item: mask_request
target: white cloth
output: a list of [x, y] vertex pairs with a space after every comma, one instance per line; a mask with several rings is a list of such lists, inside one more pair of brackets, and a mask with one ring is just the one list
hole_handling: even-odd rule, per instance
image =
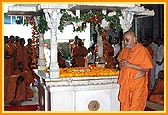
[[[165, 46], [161, 45], [157, 48], [156, 57], [156, 61], [160, 61], [161, 62], [164, 57], [164, 47]], [[164, 62], [160, 65], [156, 64], [158, 63], [155, 64], [156, 68], [155, 73], [155, 79], [159, 78], [158, 77], [158, 73], [160, 70], [164, 70]]]
[[153, 68], [151, 70], [150, 77], [149, 88], [152, 89], [153, 89], [155, 82], [155, 75], [156, 65], [155, 67], [156, 61], [156, 55], [157, 49], [158, 47], [156, 43], [152, 42], [149, 46], [152, 48], [153, 52]]
[[116, 45], [112, 44], [112, 46], [114, 49], [114, 56], [112, 57], [115, 57], [118, 53], [120, 50], [120, 45], [118, 44], [114, 44]]

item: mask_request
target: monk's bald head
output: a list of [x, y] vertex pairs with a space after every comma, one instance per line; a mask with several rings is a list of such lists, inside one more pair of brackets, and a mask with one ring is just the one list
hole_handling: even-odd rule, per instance
[[136, 39], [136, 37], [135, 33], [131, 31], [126, 31], [128, 32], [125, 32], [123, 36], [126, 36], [132, 39]]
[[126, 31], [128, 32], [125, 32], [123, 36], [124, 40], [125, 47], [129, 49], [132, 49], [135, 45], [137, 41], [137, 39], [135, 33], [131, 31]]

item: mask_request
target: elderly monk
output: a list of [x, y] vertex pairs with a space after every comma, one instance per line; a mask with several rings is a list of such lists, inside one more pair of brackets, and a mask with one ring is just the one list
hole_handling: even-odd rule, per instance
[[143, 111], [146, 105], [146, 103], [148, 92], [148, 86], [147, 88], [148, 83], [148, 79], [147, 75], [150, 68], [151, 70], [152, 66], [152, 59], [150, 54], [146, 48], [141, 45], [137, 42], [137, 37], [136, 37], [134, 32], [130, 31], [128, 31], [123, 34], [125, 48], [123, 48], [117, 59], [119, 60], [120, 73], [119, 77], [118, 82], [120, 85], [119, 99], [121, 106], [121, 111]]

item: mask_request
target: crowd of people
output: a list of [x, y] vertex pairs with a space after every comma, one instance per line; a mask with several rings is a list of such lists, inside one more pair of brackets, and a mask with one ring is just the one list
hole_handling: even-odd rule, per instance
[[[153, 38], [149, 36], [144, 39], [143, 43], [138, 42], [138, 40], [134, 32], [128, 31], [123, 34], [124, 45], [121, 44], [121, 39], [118, 37], [108, 36], [108, 38], [102, 40], [106, 45], [106, 50], [102, 49], [106, 52], [107, 56], [105, 68], [119, 69], [120, 73], [118, 81], [120, 85], [119, 100], [121, 104], [121, 110], [144, 110], [145, 105], [147, 100], [155, 102], [160, 104], [164, 104], [164, 84], [163, 80], [164, 76], [164, 47], [162, 38], [157, 38], [155, 42]], [[26, 39], [12, 36], [8, 37], [9, 36], [4, 36], [4, 65], [5, 97], [5, 102], [11, 103], [25, 100], [31, 97], [33, 97], [33, 93], [30, 87], [31, 84], [33, 84], [34, 80], [32, 69], [31, 67], [32, 59], [31, 55], [33, 54], [32, 44], [32, 40], [28, 38], [27, 45], [25, 45], [25, 40]], [[77, 36], [75, 36], [73, 41], [69, 45], [69, 52], [71, 57], [70, 64], [64, 57], [60, 49], [57, 53], [58, 57], [58, 64], [60, 68], [71, 67], [87, 67], [91, 64], [96, 65], [97, 57], [97, 34], [93, 34], [92, 38], [93, 42], [89, 48], [87, 49], [84, 45], [83, 41]], [[46, 59], [50, 60], [49, 57]], [[46, 51], [49, 53], [51, 51]], [[49, 63], [47, 65], [49, 68]], [[44, 49], [48, 47], [44, 47]]]
[[[74, 65], [77, 67], [87, 67], [92, 64], [92, 65], [96, 65], [97, 60], [98, 62], [97, 57], [98, 52], [97, 49], [97, 34], [93, 34], [92, 38], [93, 40], [93, 41], [89, 48], [87, 49], [84, 45], [82, 40], [77, 36], [75, 36], [73, 41], [69, 44], [69, 51], [71, 55], [71, 64], [73, 64], [72, 66], [74, 67]], [[119, 39], [118, 37], [112, 38], [112, 36], [108, 36], [110, 37], [106, 40], [106, 39], [102, 42], [105, 42], [107, 46], [106, 50], [107, 54], [107, 59], [105, 64], [105, 68], [112, 68], [114, 69], [117, 63], [117, 61], [114, 61], [120, 50]]]
[[31, 66], [32, 58], [31, 56], [33, 52], [32, 46], [32, 40], [30, 39], [28, 39], [28, 44], [25, 45], [25, 40], [24, 38], [20, 38], [17, 36], [15, 36], [11, 35], [10, 37], [6, 36], [4, 36], [4, 85], [5, 83], [4, 92], [4, 99], [6, 103], [13, 104], [18, 104], [18, 103], [26, 100], [34, 96], [32, 89], [31, 90], [30, 85], [33, 85], [34, 81], [33, 71], [32, 70]]

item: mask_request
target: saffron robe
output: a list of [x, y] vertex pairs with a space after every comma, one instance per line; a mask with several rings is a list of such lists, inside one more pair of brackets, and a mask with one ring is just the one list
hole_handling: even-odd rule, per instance
[[159, 78], [158, 78], [155, 83], [154, 87], [150, 95], [149, 100], [150, 101], [155, 103], [162, 104], [163, 106], [164, 102], [164, 80]]
[[105, 68], [109, 68], [114, 69], [113, 58], [114, 53], [114, 49], [110, 43], [107, 43], [107, 58], [106, 56], [105, 60], [107, 63], [106, 65], [105, 63]]
[[[148, 72], [146, 72], [145, 76], [140, 77], [136, 79], [134, 79], [138, 71], [138, 70], [131, 68], [127, 68], [129, 67], [122, 66], [120, 72], [118, 82], [120, 85], [119, 100], [121, 104], [121, 110], [124, 111], [143, 111], [146, 105], [146, 103], [148, 92], [148, 80], [147, 78]], [[152, 59], [150, 54], [146, 48], [137, 43], [134, 48], [133, 48], [130, 50], [126, 48], [123, 48], [117, 59], [118, 59], [119, 62], [123, 59], [127, 60], [130, 63], [142, 67], [140, 68], [148, 69], [152, 68]]]
[[23, 70], [25, 71], [16, 70], [14, 73], [14, 74], [23, 76], [24, 78], [25, 85], [26, 89], [26, 97], [29, 98], [33, 97], [34, 95], [32, 89], [30, 87], [31, 81], [32, 83], [31, 78], [31, 74], [27, 71]]
[[[9, 76], [13, 74], [14, 70], [14, 69], [13, 66], [14, 68], [13, 64], [14, 66], [13, 61], [13, 52], [10, 46], [6, 43], [5, 42], [4, 49], [4, 53], [5, 57], [4, 61], [4, 76]], [[6, 57], [7, 56], [12, 56], [10, 57]]]
[[19, 75], [9, 75], [11, 76], [6, 76], [4, 82], [4, 98], [5, 102], [9, 103], [13, 101], [22, 101], [26, 100], [26, 90], [25, 83], [24, 81], [17, 86], [16, 84], [17, 78]]
[[[29, 55], [28, 57], [26, 46], [24, 46], [22, 47], [19, 43], [17, 50], [17, 55], [16, 59], [17, 63], [21, 61], [22, 62], [24, 63], [24, 67], [26, 71], [28, 71], [29, 74], [31, 78], [31, 82], [34, 83], [34, 78], [33, 73], [30, 69], [28, 65], [28, 59]], [[18, 68], [17, 67], [17, 69], [18, 69]]]
[[75, 61], [79, 68], [80, 67], [84, 67], [85, 65], [85, 61], [84, 57], [88, 54], [88, 50], [83, 46], [76, 46], [72, 51], [72, 57]]

